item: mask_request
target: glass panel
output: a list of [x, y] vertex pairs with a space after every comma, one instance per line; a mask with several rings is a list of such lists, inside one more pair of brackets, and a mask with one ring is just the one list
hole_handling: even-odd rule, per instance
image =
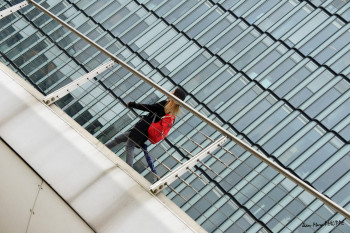
[[[313, 129], [303, 136], [289, 148], [284, 152], [280, 155], [278, 157], [279, 161], [283, 163], [285, 165], [289, 165], [296, 159], [301, 155], [321, 137], [322, 135], [319, 130], [316, 129], [318, 128], [313, 128]], [[305, 171], [305, 170], [302, 165], [300, 169], [301, 172]]]
[[285, 81], [278, 87], [276, 88], [274, 92], [280, 97], [282, 97], [289, 93], [289, 91], [290, 91], [305, 79], [317, 68], [315, 68], [316, 66], [312, 63], [310, 62], [304, 66], [295, 73]]
[[323, 192], [329, 187], [333, 184], [341, 177], [349, 171], [350, 157], [348, 153], [328, 170], [320, 176], [317, 180], [313, 182], [314, 187], [320, 191], [321, 192]]
[[350, 124], [348, 124], [340, 133], [340, 135], [346, 139], [348, 142], [350, 139]]
[[266, 31], [277, 22], [284, 16], [293, 9], [296, 4], [291, 1], [288, 1], [276, 10], [265, 19], [258, 25], [263, 31]]
[[[241, 70], [255, 59], [269, 47], [273, 42], [270, 38], [265, 38], [248, 51], [236, 61], [233, 65], [239, 70]], [[265, 64], [264, 63], [265, 59], [263, 59], [252, 69], [254, 70], [255, 69], [257, 73], [258, 71], [264, 69]], [[281, 56], [275, 51], [274, 51], [266, 56], [267, 60], [272, 59], [278, 58]], [[253, 71], [254, 72], [249, 72], [251, 75], [255, 77], [256, 73]]]
[[308, 107], [305, 111], [311, 118], [315, 118], [318, 114], [326, 108], [334, 101], [340, 96], [340, 93], [333, 88], [329, 90], [323, 95]]
[[211, 45], [210, 44], [209, 49], [212, 51], [210, 52], [216, 53], [226, 46], [228, 44], [234, 40], [237, 36], [239, 36], [242, 31], [248, 27], [247, 25], [242, 22], [232, 28]]
[[331, 67], [335, 72], [340, 73], [345, 69], [349, 67], [350, 63], [350, 51], [347, 52], [335, 62], [331, 65]]
[[236, 122], [235, 121], [234, 125], [238, 131], [242, 131], [248, 126], [252, 123], [256, 121], [261, 115], [271, 107], [271, 103], [265, 99], [264, 99], [261, 101], [255, 106], [250, 110]]
[[307, 16], [309, 14], [310, 14], [313, 9], [310, 6], [306, 5], [300, 9], [287, 19], [272, 32], [272, 35], [277, 39], [283, 36], [284, 35]]
[[224, 13], [218, 9], [215, 9], [215, 10], [211, 12], [197, 23], [193, 26], [187, 31], [187, 35], [191, 38], [193, 38], [196, 36], [205, 29], [209, 27], [209, 25], [210, 25]]
[[285, 107], [281, 107], [270, 116], [257, 126], [253, 131], [248, 134], [248, 136], [254, 143], [256, 142], [272, 129], [274, 127], [284, 119], [290, 113]]
[[326, 1], [328, 0], [311, 0], [311, 2], [317, 6], [319, 6], [325, 2]]
[[165, 75], [167, 75], [173, 71], [179, 66], [184, 63], [194, 54], [199, 50], [199, 48], [196, 44], [192, 44], [191, 46], [187, 48], [179, 54], [172, 60], [162, 68], [161, 69]]
[[293, 34], [286, 40], [292, 44], [292, 46], [296, 44], [300, 41], [310, 33], [314, 30], [327, 19], [328, 19], [328, 15], [326, 13], [322, 12], [320, 12], [314, 17], [306, 23]]
[[141, 9], [134, 12], [130, 15], [124, 20], [122, 22], [112, 29], [112, 33], [116, 36], [120, 36], [120, 34], [124, 32], [128, 29], [148, 12], [142, 8]]
[[166, 28], [166, 24], [162, 22], [159, 23], [153, 27], [153, 28], [143, 35], [132, 44], [131, 43], [131, 47], [135, 50], [137, 50], [143, 46], [155, 37], [162, 31]]
[[199, 38], [198, 39], [198, 43], [202, 45], [203, 46], [209, 42], [214, 38], [228, 27], [233, 23], [235, 19], [233, 16], [230, 15], [221, 20], [206, 32]]
[[312, 38], [303, 45], [300, 49], [300, 50], [304, 55], [308, 55], [309, 54], [314, 50], [316, 49], [323, 43], [338, 31], [344, 24], [340, 20], [336, 20], [334, 21], [324, 28]]
[[[112, 7], [113, 10], [117, 9], [121, 6], [121, 2], [123, 4], [128, 1], [113, 1], [112, 5], [107, 5], [105, 4], [112, 2], [109, 0], [97, 0], [99, 1], [94, 1], [88, 8], [84, 10], [88, 15], [94, 15], [94, 14], [102, 9], [104, 9]], [[80, 7], [83, 8], [85, 8], [85, 6], [90, 4], [91, 1], [80, 1], [76, 4]]]
[[247, 11], [253, 7], [256, 3], [256, 0], [246, 0], [244, 1], [237, 6], [233, 11], [234, 12], [236, 16], [240, 17], [241, 16]]
[[209, 54], [206, 52], [202, 53], [199, 56], [192, 60], [187, 62], [187, 64], [179, 71], [172, 77], [172, 80], [177, 83], [179, 83], [183, 80], [185, 79], [201, 66], [208, 60]]
[[296, 107], [298, 107], [307, 100], [315, 93], [324, 85], [330, 81], [333, 77], [333, 75], [328, 71], [324, 71], [319, 75], [310, 83], [300, 91], [294, 96], [290, 99], [290, 103], [291, 103]]
[[260, 160], [255, 157], [251, 155], [243, 162], [245, 163], [241, 163], [232, 171], [220, 181], [221, 186], [227, 191], [229, 191], [239, 183], [245, 177], [259, 164], [260, 164]]
[[150, 16], [140, 22], [132, 28], [133, 29], [129, 31], [124, 35], [121, 38], [122, 41], [127, 44], [131, 42], [130, 41], [137, 37], [141, 34], [152, 24], [158, 19], [152, 15], [150, 15]]
[[216, 72], [221, 68], [223, 64], [217, 60], [215, 60], [215, 61], [206, 66], [205, 68], [189, 80], [184, 86], [186, 90], [191, 91], [197, 87], [206, 80], [208, 79]]
[[297, 117], [282, 129], [278, 132], [262, 146], [269, 154], [271, 154], [282, 145], [291, 137], [301, 129], [306, 123], [298, 117]]
[[285, 190], [282, 185], [278, 184], [278, 186], [275, 186], [272, 190], [267, 193], [265, 193], [263, 198], [256, 203], [251, 209], [250, 207], [251, 212], [259, 219], [264, 215], [273, 207], [283, 198], [285, 197], [287, 193], [287, 192], [286, 188]]
[[[324, 145], [318, 150], [315, 153], [308, 157], [308, 159], [302, 163], [299, 167], [295, 169], [295, 172], [303, 179], [304, 179], [315, 170], [323, 163], [331, 157], [337, 150], [337, 149], [332, 143], [328, 142]], [[287, 159], [285, 163], [288, 163]], [[290, 158], [289, 161], [291, 160]]]
[[260, 36], [260, 33], [254, 29], [255, 30], [253, 30], [247, 34], [233, 45], [226, 50], [221, 56], [226, 62], [227, 62], [233, 58], [240, 52], [244, 49], [250, 44], [259, 36]]
[[332, 14], [339, 10], [340, 9], [347, 4], [347, 1], [345, 0], [334, 0], [328, 5], [327, 5], [326, 9], [330, 11], [331, 14], [332, 12]]
[[216, 109], [224, 103], [231, 98], [243, 88], [246, 84], [247, 83], [243, 80], [245, 79], [238, 79], [232, 84], [224, 90], [219, 93], [214, 93], [218, 95], [217, 96], [207, 104], [210, 109], [214, 110]]
[[343, 11], [345, 12], [340, 15], [345, 19], [345, 20], [350, 21], [350, 8], [349, 8], [345, 11]]
[[162, 3], [168, 1], [166, 0], [149, 0], [148, 2], [147, 0], [146, 7], [151, 10], [152, 10], [162, 4]]
[[256, 21], [261, 17], [265, 15], [268, 11], [280, 2], [279, 0], [269, 0], [267, 1], [266, 1], [251, 13], [246, 17], [246, 20], [251, 24], [252, 24]]
[[225, 0], [225, 1], [221, 3], [222, 7], [227, 10], [228, 10], [238, 2], [241, 0]]
[[182, 31], [196, 20], [209, 10], [210, 10], [211, 5], [210, 5], [207, 3], [203, 3], [190, 13], [183, 19], [175, 25], [180, 31]]
[[[297, 62], [301, 60], [301, 58], [299, 55], [295, 54], [293, 54], [293, 55], [289, 57], [280, 64], [273, 70], [264, 77], [260, 82], [265, 88], [268, 88], [269, 87], [277, 81], [286, 74], [289, 70], [295, 66]], [[287, 81], [292, 78], [293, 78], [293, 76], [286, 80]]]
[[333, 200], [337, 203], [342, 206], [345, 206], [350, 200], [350, 194], [349, 196], [350, 190], [350, 182], [343, 186], [333, 197], [332, 195], [332, 200]]
[[[114, 27], [116, 25], [126, 16], [132, 11], [138, 7], [137, 4], [136, 4], [132, 2], [125, 7], [122, 8], [116, 12], [114, 11], [118, 8], [113, 5], [118, 5], [120, 4], [115, 1], [113, 1], [111, 5], [107, 7], [102, 11], [97, 14], [99, 15], [94, 16], [94, 19], [99, 22], [102, 22], [102, 24], [106, 29], [110, 29]], [[109, 18], [106, 20], [107, 16]]]
[[161, 17], [165, 14], [167, 13], [176, 7], [176, 5], [180, 3], [182, 1], [177, 1], [172, 0], [168, 1], [163, 1], [166, 2], [162, 5], [155, 11], [158, 16]]
[[219, 207], [215, 207], [216, 210], [215, 211], [203, 224], [200, 224], [209, 232], [214, 232], [214, 230], [224, 222], [238, 209], [233, 202], [229, 200], [230, 201], [228, 201]]
[[177, 34], [175, 30], [170, 30], [167, 32], [155, 41], [149, 46], [145, 49], [143, 53], [141, 53], [142, 57], [146, 59], [154, 53], [160, 48], [164, 45], [169, 41], [174, 38]]
[[[170, 24], [171, 24], [175, 21], [182, 16], [187, 13], [187, 11], [191, 9], [191, 8], [199, 2], [196, 0], [187, 0], [184, 2], [179, 6], [169, 15], [165, 17], [165, 20]], [[191, 14], [193, 13], [192, 11]]]
[[[252, 88], [249, 90], [236, 100], [227, 107], [220, 115], [225, 121], [228, 121], [235, 115], [245, 107], [260, 94], [262, 90], [260, 89], [257, 91], [254, 90], [254, 88]], [[257, 86], [256, 89], [258, 89]]]
[[202, 102], [203, 101], [214, 93], [217, 89], [219, 87], [225, 84], [226, 83], [234, 76], [235, 72], [231, 69], [230, 68], [226, 70], [218, 76], [214, 78], [211, 82], [204, 86], [200, 91], [196, 93], [196, 98], [197, 96], [198, 100]]
[[337, 38], [330, 44], [315, 56], [315, 58], [319, 63], [323, 64], [329, 59], [332, 57], [339, 51], [344, 47], [350, 42], [350, 30], [347, 30], [347, 31]]
[[235, 195], [235, 196], [240, 203], [244, 203], [251, 199], [251, 197], [255, 195], [263, 187], [269, 182], [270, 182], [270, 178], [274, 177], [277, 173], [273, 168], [269, 167], [268, 167], [265, 169], [251, 181], [244, 186], [245, 187], [240, 190], [240, 192]]
[[247, 71], [247, 75], [251, 78], [253, 79], [262, 73], [268, 68], [276, 61], [282, 56], [285, 51], [283, 46], [279, 46], [281, 47], [273, 50], [263, 58], [260, 61]]

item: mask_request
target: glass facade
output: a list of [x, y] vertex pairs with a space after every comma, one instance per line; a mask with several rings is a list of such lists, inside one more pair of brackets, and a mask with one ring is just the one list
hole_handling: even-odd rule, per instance
[[[265, 154], [349, 211], [350, 203], [350, 2], [340, 0], [143, 0], [36, 0], [43, 6], [108, 50], [168, 90], [181, 86], [189, 93], [186, 102]], [[286, 178], [234, 143], [229, 141], [224, 147], [208, 157], [163, 191], [171, 199], [209, 232], [350, 232], [350, 222]], [[46, 95], [54, 91], [108, 61], [107, 57], [34, 7], [28, 6], [20, 11], [0, 20], [0, 60]], [[120, 132], [124, 132], [138, 121], [138, 111], [130, 111], [125, 104], [129, 101], [149, 103], [164, 99], [161, 94], [121, 67], [117, 65], [57, 102], [63, 110], [104, 144]], [[167, 140], [149, 148], [159, 174], [163, 176], [184, 162], [221, 135], [185, 110]], [[152, 182], [153, 178], [141, 151], [137, 151], [134, 169]], [[0, 11], [22, 1], [17, 0], [0, 1]], [[117, 146], [114, 150], [118, 156], [124, 157], [124, 146]]]

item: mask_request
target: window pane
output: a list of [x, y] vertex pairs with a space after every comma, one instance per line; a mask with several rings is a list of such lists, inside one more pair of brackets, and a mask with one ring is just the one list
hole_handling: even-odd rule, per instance
[[[279, 161], [281, 161], [284, 165], [288, 165], [290, 164], [296, 159], [318, 140], [322, 135], [316, 128], [313, 128], [313, 129], [303, 136], [289, 148], [284, 152], [280, 155], [278, 157]], [[299, 171], [303, 170], [303, 168], [299, 168], [302, 169]]]
[[282, 107], [275, 112], [265, 120], [251, 132], [248, 135], [248, 136], [254, 143], [256, 142], [267, 133], [280, 122], [286, 117], [289, 113], [286, 108]]
[[227, 44], [231, 42], [238, 36], [239, 36], [242, 31], [247, 28], [247, 24], [246, 26], [243, 22], [239, 23], [239, 24], [232, 28], [223, 35], [214, 43], [209, 46], [209, 49], [214, 53], [216, 53], [226, 46]]
[[233, 16], [229, 15], [228, 16], [222, 19], [216, 24], [211, 27], [208, 31], [199, 38], [198, 39], [198, 43], [202, 45], [203, 46], [209, 42], [219, 34], [232, 24], [235, 20], [235, 19]]
[[[292, 68], [295, 66], [299, 59], [300, 62], [301, 56], [300, 58], [297, 54], [293, 54], [293, 55], [289, 57], [280, 64], [273, 70], [269, 73], [261, 80], [259, 82], [266, 88], [270, 87], [273, 84], [277, 81], [284, 75]], [[288, 80], [289, 79], [285, 80], [288, 81]], [[294, 76], [290, 77], [291, 78]]]
[[[255, 59], [262, 53], [273, 43], [271, 39], [269, 38], [265, 38], [239, 58], [233, 65], [239, 70], [243, 69], [244, 67], [250, 63]], [[255, 69], [257, 73], [258, 72], [263, 69], [265, 59], [264, 59], [257, 64], [253, 69]], [[273, 52], [267, 55], [267, 60], [271, 59], [275, 59], [272, 61], [276, 61], [274, 60], [280, 56], [277, 52], [273, 51]], [[254, 72], [248, 72], [254, 77], [256, 73]]]
[[295, 45], [304, 38], [321, 24], [327, 19], [328, 19], [328, 15], [326, 13], [322, 12], [319, 13], [306, 23], [293, 34], [287, 39], [287, 41], [288, 43], [289, 41], [292, 46]]
[[206, 4], [207, 3], [203, 3], [193, 11], [190, 13], [183, 19], [175, 25], [180, 31], [182, 31], [196, 20], [200, 17], [206, 12], [210, 9], [210, 5]]
[[272, 35], [277, 39], [281, 37], [285, 34], [301, 21], [310, 13], [311, 13], [312, 9], [310, 6], [306, 5], [296, 12], [291, 16], [272, 32]]
[[315, 58], [319, 63], [323, 64], [329, 59], [332, 57], [339, 51], [344, 47], [350, 42], [350, 30], [347, 30], [347, 31], [337, 38], [323, 50], [316, 55]]
[[317, 49], [320, 45], [328, 39], [345, 24], [340, 21], [341, 20], [336, 20], [324, 28], [312, 38], [303, 45], [300, 49], [301, 52], [305, 55], [306, 55], [310, 54], [313, 50]]
[[224, 13], [219, 10], [220, 9], [215, 9], [207, 15], [197, 23], [190, 28], [187, 32], [187, 33], [190, 38], [194, 38], [196, 36], [210, 25]]
[[323, 192], [330, 186], [338, 179], [349, 171], [350, 158], [350, 154], [347, 154], [327, 171], [320, 176], [315, 182], [313, 182], [314, 187], [318, 189], [321, 192]]
[[277, 22], [284, 16], [293, 9], [296, 4], [291, 1], [288, 1], [288, 2], [284, 4], [271, 14], [258, 25], [263, 31], [266, 31]]
[[297, 117], [291, 122], [278, 132], [262, 146], [269, 154], [271, 154], [282, 145], [291, 137], [302, 128], [305, 124], [299, 117]]
[[272, 8], [280, 2], [279, 0], [269, 0], [267, 1], [266, 1], [251, 13], [246, 17], [247, 21], [251, 24], [252, 24], [256, 21]]
[[315, 170], [330, 157], [337, 151], [337, 148], [333, 146], [334, 145], [329, 142], [323, 146], [313, 154], [296, 169], [295, 170], [298, 175], [303, 179], [305, 178]]
[[[309, 76], [313, 70], [308, 69], [306, 64], [306, 66], [305, 66], [301, 68], [290, 77], [286, 80], [279, 86], [276, 88], [274, 92], [280, 97], [282, 97], [289, 93], [292, 90]], [[311, 64], [313, 63], [308, 63]]]
[[226, 62], [230, 61], [233, 58], [240, 52], [244, 49], [250, 44], [259, 36], [260, 36], [260, 33], [254, 29], [255, 30], [253, 30], [247, 34], [233, 45], [226, 50], [221, 56]]

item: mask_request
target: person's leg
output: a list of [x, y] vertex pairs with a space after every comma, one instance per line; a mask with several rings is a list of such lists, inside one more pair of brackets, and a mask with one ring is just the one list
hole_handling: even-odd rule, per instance
[[126, 133], [123, 133], [117, 136], [111, 141], [109, 143], [105, 144], [109, 149], [113, 148], [113, 147], [122, 142], [126, 142], [128, 139], [129, 134], [131, 133], [127, 132], [124, 132]]
[[131, 166], [132, 167], [133, 167], [134, 153], [134, 149], [136, 145], [135, 142], [134, 142], [130, 139], [128, 139], [126, 145], [126, 160], [127, 164]]
[[111, 149], [112, 148], [118, 144], [122, 142], [126, 142], [126, 161], [132, 168], [133, 166], [134, 153], [135, 143], [130, 139], [129, 138], [130, 132], [126, 132], [122, 134], [121, 134], [116, 137], [110, 142], [106, 144], [107, 147]]

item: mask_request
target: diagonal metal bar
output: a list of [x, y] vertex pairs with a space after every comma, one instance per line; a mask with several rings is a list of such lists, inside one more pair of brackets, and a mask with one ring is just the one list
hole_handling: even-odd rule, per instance
[[232, 141], [273, 168], [277, 171], [285, 176], [311, 194], [320, 200], [328, 206], [344, 216], [348, 219], [350, 219], [350, 212], [345, 209], [317, 190], [310, 185], [305, 182], [301, 179], [290, 172], [277, 163], [272, 160], [265, 155], [258, 151], [226, 129], [225, 129], [215, 122], [202, 114], [183, 101], [178, 98], [146, 76], [140, 72], [134, 69], [129, 65], [93, 41], [83, 34], [78, 31], [43, 7], [39, 4], [32, 0], [26, 0], [31, 3], [40, 10], [48, 15], [80, 37], [105, 54], [122, 66], [156, 89], [169, 98], [173, 99], [177, 103], [218, 131]]
[[115, 63], [114, 61], [110, 61], [100, 66], [88, 73], [75, 80], [52, 93], [43, 98], [43, 102], [48, 105], [52, 104], [63, 97], [81, 86], [85, 83], [92, 79], [106, 70], [113, 66]]
[[227, 141], [227, 137], [221, 137], [220, 139], [213, 143], [209, 146], [203, 149], [201, 152], [194, 156], [189, 160], [184, 163], [173, 171], [162, 178], [150, 187], [150, 189], [153, 193], [157, 194], [158, 193], [164, 188], [168, 185], [169, 185], [182, 175], [187, 172], [187, 170], [193, 167], [201, 160], [207, 156], [215, 150], [221, 146]]
[[0, 19], [1, 19], [21, 9], [28, 5], [28, 2], [27, 1], [23, 1], [23, 2], [17, 4], [4, 10], [0, 11]]

